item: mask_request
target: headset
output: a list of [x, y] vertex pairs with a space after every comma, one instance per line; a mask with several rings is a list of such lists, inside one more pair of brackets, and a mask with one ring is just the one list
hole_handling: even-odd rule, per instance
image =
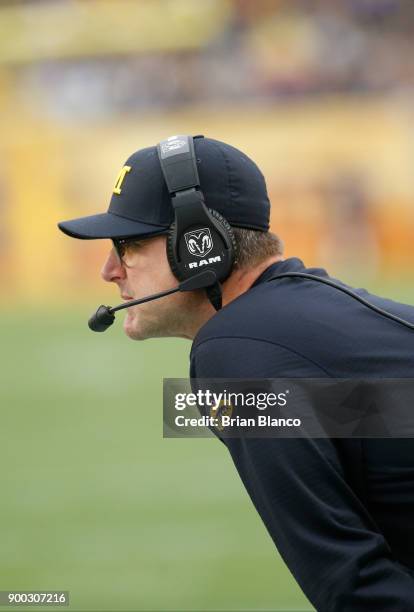
[[[98, 332], [104, 332], [115, 320], [115, 312], [178, 292], [192, 291], [203, 288], [216, 311], [222, 307], [222, 295], [221, 284], [230, 274], [235, 262], [235, 241], [231, 226], [224, 217], [214, 210], [207, 207], [200, 184], [193, 140], [204, 136], [176, 135], [161, 141], [157, 146], [157, 153], [174, 212], [174, 220], [167, 233], [167, 256], [172, 272], [180, 282], [176, 287], [136, 300], [130, 300], [115, 307], [101, 305], [88, 321], [89, 329]], [[379, 314], [397, 322], [414, 331], [414, 325], [372, 304], [354, 292], [329, 279], [305, 273], [292, 273], [274, 275], [268, 282], [287, 277], [301, 277], [328, 285], [347, 294]]]
[[[214, 283], [205, 287], [207, 296], [217, 311], [221, 308], [222, 302], [220, 282], [228, 278], [234, 263], [235, 242], [231, 226], [223, 216], [213, 209], [207, 208], [200, 184], [193, 137], [186, 136], [174, 136], [160, 142], [157, 146], [158, 156], [165, 181], [169, 192], [174, 213], [174, 220], [167, 237], [167, 256], [172, 272], [182, 282], [197, 275], [200, 271], [209, 270], [215, 274], [216, 279]], [[195, 136], [194, 138], [203, 138], [203, 136]]]

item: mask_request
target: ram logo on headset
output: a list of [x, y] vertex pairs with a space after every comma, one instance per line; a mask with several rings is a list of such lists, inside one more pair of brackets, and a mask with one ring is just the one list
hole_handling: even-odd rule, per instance
[[203, 228], [199, 230], [192, 231], [185, 233], [185, 238], [188, 250], [192, 255], [199, 257], [203, 257], [210, 253], [213, 247], [213, 242], [209, 228]]

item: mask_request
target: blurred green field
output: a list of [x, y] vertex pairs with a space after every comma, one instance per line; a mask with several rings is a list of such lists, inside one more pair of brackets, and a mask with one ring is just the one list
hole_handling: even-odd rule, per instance
[[187, 377], [189, 342], [177, 340], [157, 340], [135, 343], [124, 337], [120, 322], [103, 335], [91, 333], [85, 326], [90, 307], [63, 311], [2, 313], [0, 318], [2, 355], [1, 500], [0, 590], [70, 590], [70, 610], [312, 610], [274, 548], [250, 501], [223, 445], [215, 439], [162, 439], [162, 377]]
[[[70, 590], [71, 610], [312, 610], [276, 551], [242, 485], [224, 446], [215, 439], [162, 439], [162, 377], [187, 377], [190, 342], [182, 340], [154, 340], [138, 343], [125, 339], [120, 321], [104, 334], [94, 334], [86, 328], [90, 305], [72, 310], [2, 312], [0, 319], [2, 361], [0, 457], [2, 465], [0, 519], [2, 527], [0, 553], [0, 590]], [[414, 288], [395, 285], [369, 288], [384, 296], [414, 304]]]

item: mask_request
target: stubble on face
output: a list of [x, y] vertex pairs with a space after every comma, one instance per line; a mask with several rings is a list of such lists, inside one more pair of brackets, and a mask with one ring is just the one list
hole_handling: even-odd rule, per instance
[[187, 293], [178, 293], [128, 309], [124, 322], [124, 330], [127, 336], [134, 340], [142, 340], [151, 338], [172, 337], [178, 337], [192, 339], [195, 334], [194, 330], [197, 310], [202, 307], [204, 301], [200, 295], [196, 295]]
[[[163, 337], [179, 337], [192, 339], [200, 326], [216, 312], [206, 299], [204, 291], [199, 290], [191, 292], [180, 292], [128, 309], [124, 321], [124, 330], [127, 336], [134, 340], [140, 340]], [[133, 247], [127, 256], [128, 264], [125, 269], [125, 278], [119, 284], [122, 293], [137, 299], [175, 287], [179, 282], [172, 273], [166, 255], [165, 237], [161, 236], [143, 242], [135, 251]]]

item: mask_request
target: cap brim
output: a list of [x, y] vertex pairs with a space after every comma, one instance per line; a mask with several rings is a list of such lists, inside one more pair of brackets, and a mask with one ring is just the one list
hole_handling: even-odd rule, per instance
[[168, 226], [155, 225], [133, 220], [108, 212], [79, 218], [58, 223], [59, 229], [69, 236], [80, 239], [126, 238], [138, 236], [150, 236], [164, 233], [168, 230]]

